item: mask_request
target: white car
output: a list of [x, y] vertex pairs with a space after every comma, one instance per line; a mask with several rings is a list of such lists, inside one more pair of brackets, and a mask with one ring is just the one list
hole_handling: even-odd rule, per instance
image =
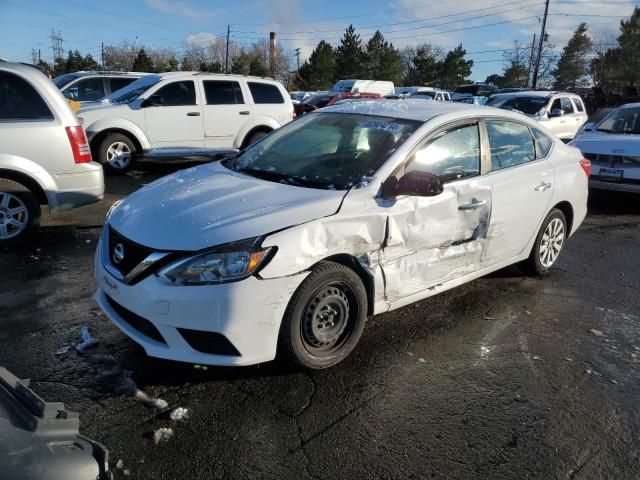
[[593, 168], [589, 183], [590, 188], [596, 189], [622, 191], [640, 193], [640, 103], [634, 103], [625, 105], [615, 110], [597, 123], [586, 123], [577, 137], [571, 144], [581, 150], [584, 156], [592, 162]]
[[441, 102], [379, 100], [331, 107], [306, 115], [280, 129], [236, 157], [179, 172], [140, 189], [110, 210], [94, 260], [98, 289], [95, 297], [104, 314], [152, 356], [200, 364], [247, 365], [273, 360], [277, 353], [306, 368], [324, 368], [338, 363], [355, 347], [368, 316], [393, 310], [444, 291], [519, 261], [534, 273], [545, 274], [554, 265], [567, 240], [580, 225], [586, 214], [589, 162], [574, 148], [564, 144], [535, 122], [519, 114], [494, 109]]
[[94, 102], [117, 91], [143, 76], [150, 75], [149, 73], [133, 72], [93, 71], [80, 71], [61, 75], [54, 78], [53, 82], [60, 90], [65, 98], [81, 103], [90, 102]]
[[216, 148], [244, 148], [291, 120], [294, 116], [292, 103], [289, 95], [279, 82], [265, 78], [191, 72], [170, 72], [145, 76], [139, 79], [104, 99], [101, 104], [84, 107], [78, 111], [78, 116], [82, 121], [90, 141], [95, 158], [102, 164], [109, 173], [123, 173], [130, 169], [136, 154], [163, 147]]
[[423, 99], [439, 101], [451, 101], [451, 96], [449, 92], [444, 90], [437, 89], [430, 87], [418, 87], [416, 91], [408, 96], [409, 98], [416, 99]]
[[588, 118], [582, 99], [576, 94], [561, 92], [537, 91], [526, 91], [522, 92], [510, 93], [492, 95], [486, 105], [503, 109], [520, 112], [540, 122], [549, 130], [562, 140], [568, 141], [574, 138], [579, 130]]
[[104, 186], [102, 166], [93, 162], [85, 132], [62, 95], [49, 79], [41, 72], [32, 66], [5, 62], [0, 62], [0, 247], [18, 244], [39, 225], [41, 214], [41, 205], [47, 205], [51, 213], [99, 201], [103, 198]]

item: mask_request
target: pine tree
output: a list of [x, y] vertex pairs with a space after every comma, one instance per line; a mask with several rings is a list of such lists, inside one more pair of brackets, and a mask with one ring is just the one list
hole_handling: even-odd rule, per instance
[[154, 67], [153, 62], [149, 56], [148, 56], [145, 51], [143, 47], [138, 53], [135, 59], [132, 67], [133, 71], [142, 72], [153, 72], [155, 71]]
[[400, 83], [402, 79], [403, 67], [401, 54], [389, 42], [385, 41], [382, 33], [377, 30], [367, 44], [365, 57], [366, 61], [366, 71], [368, 79], [393, 81], [395, 83]]
[[640, 10], [637, 6], [628, 21], [621, 21], [620, 28], [621, 33], [618, 38], [619, 48], [619, 53], [620, 79], [634, 87], [640, 80]]
[[470, 75], [473, 64], [472, 60], [465, 60], [466, 51], [461, 44], [453, 50], [449, 51], [444, 59], [439, 66], [438, 78], [437, 82], [440, 87], [447, 89], [454, 89], [465, 82], [465, 79]]
[[583, 22], [576, 30], [573, 36], [564, 48], [557, 65], [556, 69], [553, 73], [555, 80], [556, 88], [560, 89], [575, 88], [580, 85], [585, 83], [585, 79], [589, 72], [589, 62], [587, 56], [592, 48], [592, 43], [587, 34], [587, 25]]
[[318, 44], [308, 59], [300, 68], [299, 74], [301, 87], [306, 90], [323, 90], [328, 89], [332, 86], [335, 75], [336, 67], [335, 52], [332, 46], [322, 39]]
[[336, 63], [335, 80], [346, 79], [357, 79], [365, 77], [364, 58], [364, 53], [361, 44], [361, 40], [359, 35], [355, 33], [355, 28], [351, 24], [346, 30], [336, 51]]

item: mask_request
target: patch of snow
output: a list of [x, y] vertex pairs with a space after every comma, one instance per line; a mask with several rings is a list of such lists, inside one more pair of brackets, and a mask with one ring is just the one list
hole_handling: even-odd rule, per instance
[[123, 469], [124, 465], [123, 460], [121, 459], [119, 459], [116, 464], [116, 468], [119, 469]]
[[55, 353], [55, 355], [63, 355], [69, 352], [70, 346], [65, 345], [58, 349]]
[[189, 417], [189, 411], [187, 408], [179, 407], [170, 412], [170, 416], [171, 420], [176, 421], [180, 421]]
[[170, 428], [159, 428], [154, 432], [153, 439], [155, 445], [157, 445], [161, 442], [164, 441], [168, 441], [174, 434], [173, 430]]
[[590, 331], [594, 336], [601, 337], [603, 336], [603, 332], [599, 330], [595, 329], [591, 329]]
[[166, 409], [169, 403], [162, 399], [158, 398], [153, 398], [149, 397], [146, 393], [141, 390], [137, 389], [134, 395], [135, 399], [152, 407], [155, 407], [162, 410]]

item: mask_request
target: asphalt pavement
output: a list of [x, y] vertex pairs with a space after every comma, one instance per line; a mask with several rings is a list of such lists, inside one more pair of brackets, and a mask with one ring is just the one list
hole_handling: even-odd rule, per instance
[[[587, 220], [567, 245], [553, 273], [544, 278], [530, 278], [514, 266], [405, 308], [370, 319], [355, 352], [339, 366], [319, 372], [295, 371], [277, 363], [245, 368], [206, 368], [152, 359], [101, 315], [94, 303], [93, 256], [105, 212], [113, 201], [175, 168], [146, 166], [124, 177], [108, 177], [106, 201], [47, 219], [37, 236], [14, 252], [0, 250], [0, 364], [22, 378], [30, 378], [32, 388], [49, 401], [61, 401], [81, 413], [81, 432], [107, 445], [116, 477], [150, 479], [272, 478], [277, 479], [640, 479], [640, 196], [606, 193], [592, 196]], [[87, 324], [98, 344], [82, 353], [66, 347], [80, 340], [80, 329]], [[151, 397], [168, 401], [168, 409], [160, 410], [129, 397], [136, 387]], [[171, 428], [174, 436], [155, 445], [152, 434], [161, 427]], [[189, 416], [181, 421], [170, 420], [169, 412], [176, 407], [188, 408]]]

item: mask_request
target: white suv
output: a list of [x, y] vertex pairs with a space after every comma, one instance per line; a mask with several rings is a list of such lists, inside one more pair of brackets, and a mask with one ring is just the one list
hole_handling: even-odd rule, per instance
[[38, 225], [41, 213], [40, 205], [48, 205], [51, 212], [71, 208], [101, 200], [104, 192], [103, 172], [101, 166], [93, 162], [85, 132], [62, 95], [50, 80], [37, 69], [28, 65], [0, 62], [0, 247], [15, 244]]
[[88, 135], [94, 155], [109, 173], [123, 173], [131, 167], [135, 154], [163, 147], [218, 148], [244, 148], [294, 118], [293, 106], [289, 95], [279, 82], [265, 78], [191, 72], [170, 72], [145, 76], [104, 99], [102, 104], [84, 107], [78, 113]]
[[487, 105], [507, 110], [517, 111], [537, 120], [558, 137], [566, 141], [573, 139], [580, 128], [588, 119], [585, 107], [580, 97], [575, 94], [564, 92], [534, 91], [525, 91], [516, 93], [496, 94], [490, 98]]

